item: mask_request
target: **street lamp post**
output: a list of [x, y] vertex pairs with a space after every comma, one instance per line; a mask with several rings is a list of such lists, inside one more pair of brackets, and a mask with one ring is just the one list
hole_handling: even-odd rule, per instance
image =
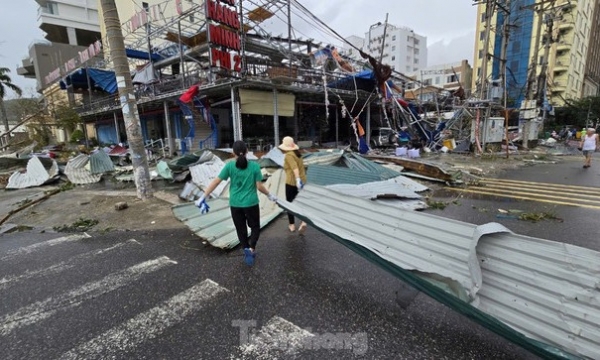
[[377, 23], [370, 26], [369, 30], [368, 45], [368, 49], [370, 55], [371, 51], [371, 32], [374, 27], [377, 27], [382, 25], [382, 23], [381, 22], [377, 22]]

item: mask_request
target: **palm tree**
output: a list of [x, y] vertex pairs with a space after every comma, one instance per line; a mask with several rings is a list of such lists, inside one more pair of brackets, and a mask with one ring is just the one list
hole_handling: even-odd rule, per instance
[[8, 74], [10, 73], [10, 69], [4, 67], [0, 67], [0, 114], [2, 117], [4, 123], [5, 131], [8, 132], [9, 130], [8, 117], [7, 119], [6, 111], [3, 100], [6, 94], [7, 94], [6, 89], [9, 89], [13, 91], [18, 95], [21, 96], [22, 90], [17, 86], [13, 84], [11, 79]]

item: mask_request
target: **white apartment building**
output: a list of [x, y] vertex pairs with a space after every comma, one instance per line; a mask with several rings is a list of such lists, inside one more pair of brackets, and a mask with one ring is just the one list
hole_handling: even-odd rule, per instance
[[388, 24], [387, 29], [385, 25], [373, 26], [370, 31], [365, 33], [365, 41], [363, 50], [378, 59], [381, 54], [383, 49], [383, 54], [382, 63], [390, 65], [394, 69], [403, 73], [416, 71], [427, 66], [427, 37], [415, 33], [412, 29], [405, 27], [400, 27]]
[[423, 68], [416, 71], [406, 72], [405, 74], [415, 80], [415, 83], [407, 83], [407, 90], [416, 89], [420, 88], [420, 82], [425, 86], [433, 86], [447, 90], [455, 90], [462, 86], [464, 90], [469, 90], [471, 86], [473, 69], [466, 59], [460, 62], [437, 65]]
[[54, 43], [59, 43], [73, 45], [86, 46], [100, 39], [100, 29], [98, 13], [98, 0], [56, 0], [52, 1], [44, 0], [35, 0], [39, 4], [38, 13], [39, 28], [46, 33], [45, 38]]
[[[341, 53], [355, 60], [361, 60], [362, 58], [359, 53], [356, 49], [351, 47], [347, 44], [343, 44], [340, 50]], [[363, 49], [365, 43], [365, 39], [356, 35], [352, 35], [344, 39], [357, 48]]]

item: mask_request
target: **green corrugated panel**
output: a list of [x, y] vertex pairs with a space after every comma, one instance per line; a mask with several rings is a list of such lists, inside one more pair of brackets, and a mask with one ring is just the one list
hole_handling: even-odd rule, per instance
[[383, 180], [380, 174], [377, 173], [351, 169], [337, 166], [315, 165], [309, 165], [307, 172], [307, 182], [310, 184], [314, 184], [323, 186], [339, 184], [352, 184], [357, 185], [365, 183]]
[[115, 171], [114, 165], [108, 154], [107, 154], [102, 150], [90, 156], [89, 160], [90, 162], [90, 170], [91, 174], [98, 174]]
[[346, 153], [343, 158], [346, 166], [352, 169], [370, 172], [376, 173], [381, 175], [381, 180], [385, 180], [397, 177], [401, 175], [399, 172], [392, 170], [365, 158], [357, 154], [349, 153]]

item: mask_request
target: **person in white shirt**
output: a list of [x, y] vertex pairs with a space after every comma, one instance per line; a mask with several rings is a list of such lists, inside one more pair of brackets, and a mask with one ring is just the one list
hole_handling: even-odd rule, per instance
[[600, 140], [598, 136], [593, 128], [588, 128], [585, 135], [584, 137], [583, 135], [580, 146], [582, 150], [585, 157], [585, 161], [583, 167], [584, 168], [588, 169], [591, 165], [592, 154], [596, 151], [596, 149], [600, 147]]

